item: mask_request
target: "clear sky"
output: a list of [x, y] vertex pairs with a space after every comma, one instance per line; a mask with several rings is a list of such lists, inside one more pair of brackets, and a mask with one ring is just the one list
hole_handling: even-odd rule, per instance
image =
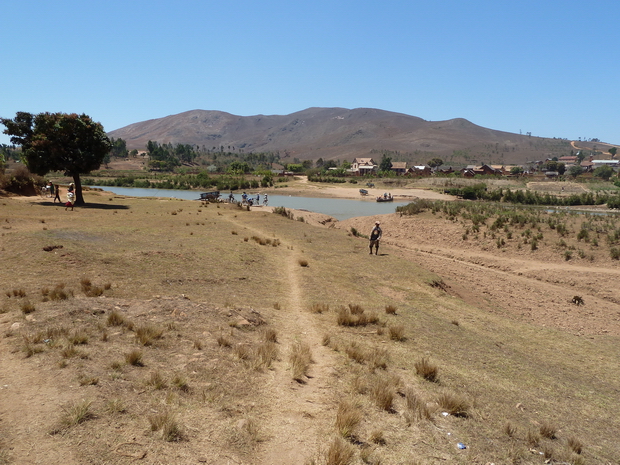
[[[512, 0], [360, 0], [262, 0], [177, 0], [173, 1], [115, 0], [21, 0], [3, 2], [0, 86], [0, 116], [14, 118], [16, 111], [86, 113], [110, 131], [134, 123], [195, 109], [218, 110], [244, 116], [293, 113], [310, 107], [378, 108], [437, 121], [460, 117], [489, 128], [544, 137], [593, 138], [620, 145], [620, 0]], [[9, 143], [9, 137], [0, 133], [0, 143]]]

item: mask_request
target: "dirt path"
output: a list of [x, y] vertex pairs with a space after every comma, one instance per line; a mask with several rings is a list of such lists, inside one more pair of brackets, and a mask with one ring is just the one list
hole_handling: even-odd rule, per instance
[[[264, 388], [270, 407], [260, 420], [266, 439], [258, 456], [257, 463], [273, 465], [297, 465], [304, 462], [307, 458], [315, 456], [324, 438], [319, 436], [332, 430], [335, 417], [335, 401], [331, 395], [332, 385], [336, 380], [334, 367], [336, 363], [332, 352], [322, 345], [323, 334], [311, 312], [303, 290], [303, 274], [312, 271], [299, 265], [300, 254], [296, 251], [298, 244], [283, 242], [278, 249], [285, 255], [281, 268], [279, 279], [287, 284], [286, 300], [279, 301], [280, 309], [276, 311], [273, 323], [278, 333], [279, 358], [273, 364]], [[310, 367], [307, 378], [303, 384], [293, 380], [289, 364], [289, 356], [292, 345], [298, 342], [305, 343], [311, 348], [313, 361]], [[245, 224], [244, 226], [262, 236], [269, 235], [268, 231], [253, 228]]]
[[[69, 447], [62, 447], [63, 440], [60, 435], [52, 436], [50, 432], [61, 415], [61, 408], [72, 396], [71, 388], [67, 386], [62, 392], [58, 387], [66, 384], [61, 371], [56, 370], [54, 375], [48, 368], [37, 365], [34, 359], [25, 358], [21, 352], [11, 353], [4, 337], [0, 343], [0, 416], [0, 437], [11, 446], [10, 455], [11, 463], [30, 465], [60, 463], [70, 465], [77, 464]], [[0, 325], [3, 335], [7, 330], [4, 325]]]

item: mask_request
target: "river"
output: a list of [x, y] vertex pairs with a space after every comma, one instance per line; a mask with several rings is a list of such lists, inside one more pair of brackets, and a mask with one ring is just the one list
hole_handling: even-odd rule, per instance
[[[394, 213], [397, 206], [406, 205], [410, 201], [376, 202], [372, 199], [360, 200], [329, 198], [319, 198], [275, 195], [269, 195], [269, 206], [311, 211], [329, 215], [339, 220], [343, 220], [355, 217]], [[111, 192], [115, 194], [136, 197], [160, 197], [190, 200], [197, 200], [200, 195], [200, 191], [186, 190], [118, 187], [104, 186], [89, 186]], [[236, 193], [234, 198], [241, 201], [241, 193]], [[261, 203], [264, 198], [261, 194]], [[227, 194], [222, 197], [227, 198]]]

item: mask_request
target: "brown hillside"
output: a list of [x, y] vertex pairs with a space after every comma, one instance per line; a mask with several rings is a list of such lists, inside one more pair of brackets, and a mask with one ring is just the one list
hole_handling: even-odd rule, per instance
[[129, 149], [144, 149], [149, 140], [165, 143], [192, 144], [211, 151], [223, 146], [225, 151], [249, 153], [254, 152], [276, 151], [301, 159], [350, 159], [361, 156], [380, 156], [382, 151], [399, 152], [393, 159], [422, 163], [435, 156], [443, 158], [446, 163], [454, 165], [476, 163], [524, 163], [528, 161], [570, 154], [571, 148], [569, 141], [525, 136], [481, 127], [461, 118], [444, 121], [426, 121], [418, 117], [375, 109], [311, 108], [288, 115], [274, 115], [238, 116], [218, 111], [195, 110], [133, 124], [110, 132], [111, 137], [126, 139]]

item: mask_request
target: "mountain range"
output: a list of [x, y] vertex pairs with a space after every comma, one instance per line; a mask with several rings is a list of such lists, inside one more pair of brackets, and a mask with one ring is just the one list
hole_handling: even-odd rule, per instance
[[447, 164], [460, 165], [479, 163], [512, 164], [570, 154], [572, 148], [569, 140], [536, 137], [484, 128], [461, 118], [439, 121], [428, 121], [421, 118], [400, 113], [368, 108], [347, 109], [343, 108], [310, 108], [288, 115], [269, 115], [239, 116], [220, 111], [194, 110], [132, 124], [108, 133], [110, 137], [125, 139], [128, 149], [145, 150], [148, 141], [177, 144], [189, 144], [211, 151], [229, 151], [241, 153], [278, 152], [282, 158], [305, 160], [327, 159], [351, 160], [356, 157], [380, 157], [385, 153], [395, 161], [408, 161], [412, 163], [426, 163], [430, 158], [439, 157]]

